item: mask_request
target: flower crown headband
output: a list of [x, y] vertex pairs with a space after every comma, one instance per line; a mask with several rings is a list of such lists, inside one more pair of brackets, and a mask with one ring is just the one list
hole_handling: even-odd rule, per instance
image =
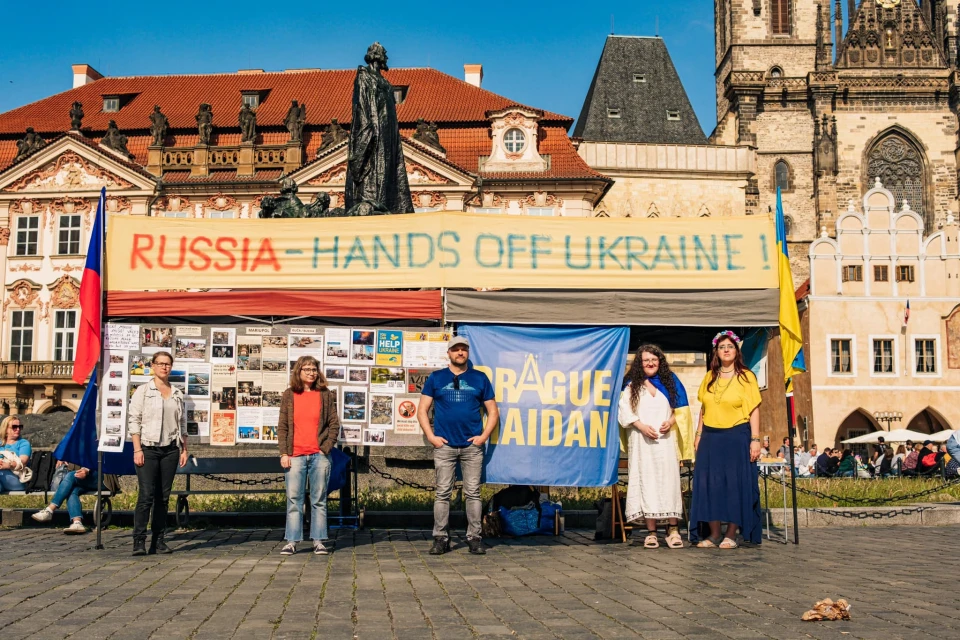
[[720, 340], [724, 338], [729, 338], [734, 341], [739, 348], [742, 344], [742, 339], [733, 332], [729, 330], [719, 332], [712, 340], [712, 345], [715, 349]]

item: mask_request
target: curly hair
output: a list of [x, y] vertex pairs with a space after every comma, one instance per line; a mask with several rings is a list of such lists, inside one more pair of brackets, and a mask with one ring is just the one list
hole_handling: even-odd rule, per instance
[[667, 391], [667, 398], [671, 408], [675, 408], [678, 396], [674, 376], [667, 362], [665, 355], [659, 346], [652, 344], [643, 344], [637, 350], [634, 358], [626, 377], [627, 381], [630, 385], [630, 396], [631, 407], [636, 410], [639, 400], [640, 391], [647, 378], [642, 365], [642, 353], [648, 353], [657, 357], [659, 361], [657, 376]]
[[328, 391], [327, 382], [322, 369], [318, 360], [312, 356], [306, 355], [299, 358], [292, 369], [289, 382], [290, 387], [294, 393], [303, 393], [306, 387], [304, 383], [300, 378], [301, 371], [304, 366], [310, 364], [317, 368], [317, 377], [313, 384], [313, 389], [319, 391]]
[[729, 336], [722, 336], [712, 350], [712, 355], [710, 365], [710, 373], [711, 377], [706, 389], [709, 392], [719, 377], [721, 366], [718, 350], [719, 346], [727, 340], [734, 345], [736, 352], [734, 363], [735, 375], [745, 383], [749, 383], [748, 371], [744, 362], [741, 349], [739, 344]]

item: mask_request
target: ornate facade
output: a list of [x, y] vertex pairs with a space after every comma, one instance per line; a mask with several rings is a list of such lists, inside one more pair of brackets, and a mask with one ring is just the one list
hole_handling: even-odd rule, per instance
[[[107, 211], [117, 214], [150, 217], [258, 218], [264, 198], [279, 194], [282, 179], [291, 179], [305, 204], [327, 191], [333, 208], [343, 204], [353, 71], [244, 72], [210, 76], [103, 77], [86, 65], [76, 65], [74, 89], [0, 115], [0, 268], [4, 285], [0, 331], [0, 410], [35, 412], [77, 408], [83, 389], [70, 381], [79, 311], [77, 293], [100, 188], [107, 187]], [[480, 88], [480, 74], [468, 75], [469, 83], [429, 69], [395, 69], [386, 74], [395, 88], [408, 178], [417, 211], [448, 210], [511, 215], [589, 216], [612, 180], [585, 164], [566, 135], [573, 119], [516, 103]]]

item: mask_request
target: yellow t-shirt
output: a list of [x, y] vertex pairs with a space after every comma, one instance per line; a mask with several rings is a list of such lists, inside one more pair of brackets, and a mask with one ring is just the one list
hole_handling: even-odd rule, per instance
[[703, 425], [715, 428], [730, 428], [748, 422], [750, 414], [761, 402], [760, 392], [756, 378], [752, 372], [745, 371], [746, 381], [737, 375], [726, 381], [719, 377], [708, 392], [707, 388], [712, 375], [708, 372], [701, 383], [698, 393], [698, 398], [703, 408]]

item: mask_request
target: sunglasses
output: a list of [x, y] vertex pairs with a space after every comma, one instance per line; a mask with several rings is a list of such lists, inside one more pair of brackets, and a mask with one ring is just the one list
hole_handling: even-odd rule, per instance
[[20, 424], [12, 424], [8, 426], [13, 429], [22, 429], [24, 425]]

